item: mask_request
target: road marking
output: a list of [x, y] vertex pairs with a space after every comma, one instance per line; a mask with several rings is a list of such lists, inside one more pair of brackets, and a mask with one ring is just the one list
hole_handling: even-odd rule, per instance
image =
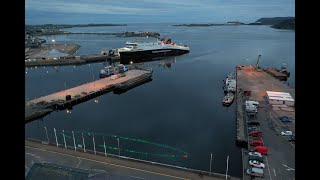
[[107, 173], [107, 171], [99, 169], [90, 169], [93, 170], [98, 171], [102, 171], [106, 173]]
[[292, 171], [296, 170], [292, 168], [287, 166], [288, 165], [282, 164], [282, 165], [288, 169], [285, 170], [289, 170], [287, 171], [294, 170]]
[[268, 168], [270, 179], [272, 180], [271, 174], [270, 171], [268, 161], [266, 156], [266, 160]]
[[78, 168], [81, 162], [81, 160], [82, 159], [78, 158], [79, 162], [77, 166], [76, 167]]
[[[42, 162], [42, 159], [41, 161], [40, 156], [36, 156], [36, 155], [31, 153], [27, 153], [25, 154], [30, 155], [36, 158], [38, 161]], [[33, 162], [33, 161], [32, 160], [32, 162]]]
[[184, 178], [170, 175], [161, 173], [154, 172], [146, 170], [144, 170], [136, 168], [129, 167], [121, 165], [114, 164], [110, 163], [103, 162], [91, 159], [81, 157], [77, 157], [72, 155], [66, 154], [61, 153], [48, 150], [36, 148], [35, 147], [25, 146], [27, 148], [34, 149], [42, 151], [46, 151], [47, 152], [61, 155], [68, 156], [76, 158], [78, 158], [86, 160], [100, 163], [105, 164], [106, 164], [119, 167], [135, 170], [149, 173], [154, 174], [165, 176], [173, 178], [179, 179], [192, 180], [190, 179]]
[[[279, 126], [282, 126], [278, 124], [278, 122], [276, 120], [274, 120], [273, 116], [271, 116], [271, 112], [269, 112], [269, 115], [274, 122]], [[273, 115], [273, 114], [272, 114]]]
[[273, 167], [274, 176], [276, 176], [276, 173], [274, 168]]
[[131, 177], [141, 179], [143, 180], [144, 178], [139, 177], [135, 176], [128, 176]]

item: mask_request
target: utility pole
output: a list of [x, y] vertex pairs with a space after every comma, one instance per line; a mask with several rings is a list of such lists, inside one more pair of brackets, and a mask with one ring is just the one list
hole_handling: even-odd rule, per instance
[[56, 142], [57, 148], [58, 146], [58, 142], [56, 133], [56, 129], [54, 127], [54, 131]]
[[212, 167], [211, 169], [212, 163], [212, 154], [211, 152], [210, 163], [210, 177], [211, 175], [212, 170], [211, 172]]

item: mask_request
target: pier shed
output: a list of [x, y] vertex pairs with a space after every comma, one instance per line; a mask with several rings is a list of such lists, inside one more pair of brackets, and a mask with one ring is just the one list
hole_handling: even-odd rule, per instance
[[294, 100], [290, 94], [285, 92], [266, 91], [269, 104], [277, 105], [281, 105], [294, 106]]

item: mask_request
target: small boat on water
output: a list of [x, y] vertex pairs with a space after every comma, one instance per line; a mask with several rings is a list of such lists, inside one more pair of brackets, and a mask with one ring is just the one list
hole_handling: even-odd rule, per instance
[[234, 95], [235, 97], [234, 93], [230, 92], [226, 93], [226, 94], [223, 99], [223, 105], [227, 106], [231, 105], [234, 99]]

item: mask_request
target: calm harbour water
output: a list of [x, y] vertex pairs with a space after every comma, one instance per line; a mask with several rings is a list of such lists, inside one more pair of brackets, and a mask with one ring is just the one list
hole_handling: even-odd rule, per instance
[[[209, 171], [210, 153], [213, 154], [212, 168], [214, 172], [225, 173], [227, 156], [229, 156], [229, 174], [240, 177], [242, 173], [241, 150], [235, 146], [235, 108], [234, 104], [227, 108], [222, 106], [223, 93], [222, 88], [223, 80], [231, 71], [235, 71], [235, 66], [239, 64], [247, 65], [256, 63], [257, 57], [261, 54], [260, 66], [265, 67], [280, 67], [284, 61], [291, 74], [288, 81], [290, 86], [294, 86], [295, 70], [295, 31], [279, 30], [265, 26], [228, 26], [206, 27], [175, 27], [168, 24], [128, 24], [128, 26], [114, 27], [91, 27], [66, 29], [72, 32], [106, 32], [147, 31], [158, 32], [173, 40], [173, 42], [187, 44], [190, 48], [191, 53], [158, 61], [144, 63], [154, 69], [152, 81], [132, 89], [121, 95], [110, 93], [96, 98], [99, 102], [95, 104], [94, 99], [73, 107], [71, 115], [65, 111], [53, 112], [41, 121], [35, 121], [25, 125], [25, 136], [46, 140], [44, 126], [48, 128], [50, 141], [54, 142], [53, 128], [69, 131], [87, 131], [99, 133], [111, 134], [142, 139], [179, 148], [188, 153], [188, 158], [170, 158], [148, 155], [138, 155], [122, 152], [126, 155], [197, 169]], [[25, 92], [26, 100], [45, 95], [68, 88], [79, 85], [97, 78], [105, 63], [97, 63], [79, 66], [49, 67], [41, 67], [26, 70], [25, 83]], [[134, 40], [136, 38], [123, 38], [101, 35], [55, 35], [56, 43], [76, 43], [82, 45], [76, 53], [78, 55], [98, 53], [104, 48], [116, 48], [124, 46], [125, 42]], [[169, 153], [169, 149], [147, 145], [138, 146], [136, 142], [122, 142], [122, 149], [137, 149], [158, 154]], [[154, 38], [139, 38], [138, 41], [154, 41]], [[43, 36], [47, 41], [51, 41], [52, 36]], [[109, 140], [109, 144], [116, 146], [114, 140]], [[59, 143], [63, 141], [59, 134]], [[104, 142], [99, 138], [97, 135], [97, 141]], [[173, 154], [178, 152], [171, 150]]]

